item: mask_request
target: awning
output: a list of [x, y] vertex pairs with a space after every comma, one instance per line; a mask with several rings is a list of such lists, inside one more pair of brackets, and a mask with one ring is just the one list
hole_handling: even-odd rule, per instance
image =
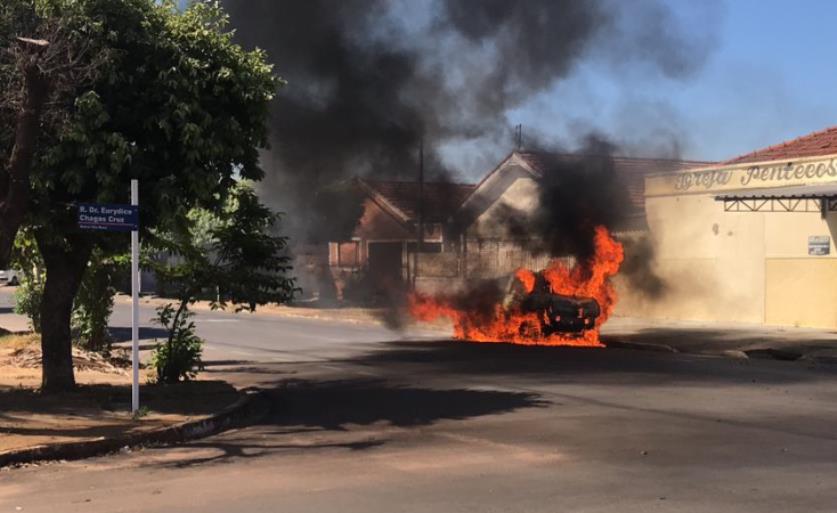
[[837, 212], [837, 183], [741, 190], [717, 195], [714, 200], [724, 202], [724, 210], [728, 212], [819, 212], [824, 218], [828, 212]]
[[748, 199], [812, 199], [837, 198], [837, 183], [826, 183], [828, 184], [805, 185], [796, 186], [753, 189], [737, 191], [716, 195], [715, 200], [720, 201]]

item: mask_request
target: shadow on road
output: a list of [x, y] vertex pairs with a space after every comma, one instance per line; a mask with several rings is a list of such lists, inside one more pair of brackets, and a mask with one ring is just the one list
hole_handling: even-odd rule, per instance
[[[285, 450], [347, 449], [352, 450], [365, 450], [383, 445], [388, 441], [386, 427], [401, 428], [430, 425], [443, 420], [462, 420], [480, 416], [505, 413], [523, 408], [542, 407], [548, 404], [533, 393], [489, 390], [420, 388], [394, 385], [382, 380], [348, 379], [327, 381], [286, 380], [270, 393], [271, 411], [264, 419], [252, 426], [248, 437], [225, 436], [208, 439], [189, 444], [189, 448], [211, 450], [211, 456], [194, 455], [162, 464], [180, 468], [212, 463], [220, 463], [235, 458], [248, 458], [259, 457]], [[372, 435], [361, 427], [371, 427]], [[253, 428], [258, 436], [253, 437]], [[323, 437], [328, 432], [327, 442]]]
[[[322, 449], [368, 450], [391, 441], [392, 430], [431, 425], [440, 421], [456, 421], [550, 405], [539, 393], [491, 389], [492, 384], [530, 387], [572, 385], [642, 389], [663, 386], [752, 390], [803, 381], [834, 380], [837, 366], [807, 369], [807, 362], [758, 361], [620, 349], [525, 346], [501, 343], [469, 343], [446, 340], [402, 340], [378, 343], [370, 350], [327, 362], [328, 374], [306, 375], [305, 379], [287, 379], [298, 370], [304, 373], [320, 368], [321, 362], [264, 363], [227, 361], [213, 368], [220, 378], [234, 374], [258, 376], [263, 387], [269, 387], [273, 410], [262, 421], [237, 435], [228, 434], [190, 444], [185, 456], [180, 453], [175, 461], [155, 464], [178, 467], [225, 462], [238, 458], [253, 458], [277, 452]], [[666, 415], [679, 421], [702, 422], [716, 419], [670, 412], [651, 406], [639, 408], [647, 413]], [[635, 408], [603, 401], [602, 405], [617, 409]], [[359, 375], [375, 375], [376, 379], [350, 379]], [[406, 381], [411, 386], [399, 386]]]
[[637, 385], [647, 385], [650, 377], [653, 383], [679, 383], [683, 384], [715, 382], [728, 384], [781, 383], [820, 379], [824, 375], [834, 376], [837, 366], [825, 366], [806, 373], [799, 373], [799, 366], [809, 366], [804, 362], [757, 361], [633, 350], [629, 349], [529, 346], [500, 343], [471, 343], [455, 341], [393, 341], [380, 344], [382, 348], [358, 356], [347, 362], [375, 372], [398, 373], [413, 373], [418, 372], [450, 377], [467, 376], [491, 377], [514, 376], [536, 380], [542, 383], [573, 383]]
[[328, 430], [345, 430], [347, 425], [368, 425], [383, 421], [391, 425], [401, 427], [427, 425], [443, 419], [460, 420], [478, 416], [508, 412], [521, 408], [541, 406], [547, 404], [532, 393], [489, 390], [420, 388], [396, 386], [380, 380], [338, 380], [322, 382], [289, 381], [274, 394], [274, 412], [271, 417], [271, 422], [276, 425], [315, 427]]

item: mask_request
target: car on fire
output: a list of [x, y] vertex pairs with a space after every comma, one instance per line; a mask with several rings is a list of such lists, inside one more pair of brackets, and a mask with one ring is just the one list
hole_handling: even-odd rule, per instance
[[534, 272], [534, 285], [529, 292], [525, 286], [519, 278], [515, 275], [510, 276], [503, 302], [503, 306], [506, 311], [516, 310], [522, 313], [534, 313], [538, 323], [537, 327], [526, 324], [521, 325], [520, 329], [524, 331], [535, 328], [544, 336], [556, 334], [572, 336], [581, 336], [585, 331], [595, 328], [596, 320], [601, 315], [601, 307], [595, 299], [587, 297], [578, 297], [553, 293], [542, 272]]

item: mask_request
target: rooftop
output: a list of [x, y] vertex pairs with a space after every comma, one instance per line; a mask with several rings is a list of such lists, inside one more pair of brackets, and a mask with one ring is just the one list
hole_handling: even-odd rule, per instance
[[829, 128], [798, 137], [794, 139], [760, 149], [728, 160], [723, 164], [736, 164], [752, 162], [792, 159], [837, 154], [837, 126]]
[[[443, 221], [453, 214], [475, 187], [473, 184], [433, 182], [425, 182], [423, 191], [425, 220], [431, 222]], [[378, 194], [402, 214], [406, 221], [417, 220], [419, 192], [419, 183], [414, 181], [384, 181], [363, 179], [359, 181], [370, 191]]]

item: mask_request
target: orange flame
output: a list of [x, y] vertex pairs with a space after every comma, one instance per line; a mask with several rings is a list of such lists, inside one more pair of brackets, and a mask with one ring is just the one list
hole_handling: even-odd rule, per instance
[[[537, 313], [506, 309], [500, 304], [493, 305], [493, 310], [486, 312], [460, 310], [453, 306], [450, 298], [436, 297], [415, 293], [410, 297], [409, 305], [412, 316], [419, 321], [431, 321], [441, 318], [448, 318], [454, 323], [454, 335], [456, 339], [480, 342], [509, 342], [528, 345], [600, 346], [599, 329], [613, 311], [617, 298], [609, 278], [617, 273], [624, 257], [622, 245], [611, 237], [606, 228], [598, 226], [594, 234], [594, 255], [589, 261], [569, 267], [561, 260], [553, 260], [542, 273], [554, 294], [594, 298], [602, 310], [593, 328], [578, 334], [555, 333], [548, 335], [542, 333]], [[527, 269], [519, 269], [515, 274], [527, 293], [531, 293], [535, 285], [535, 273]]]

